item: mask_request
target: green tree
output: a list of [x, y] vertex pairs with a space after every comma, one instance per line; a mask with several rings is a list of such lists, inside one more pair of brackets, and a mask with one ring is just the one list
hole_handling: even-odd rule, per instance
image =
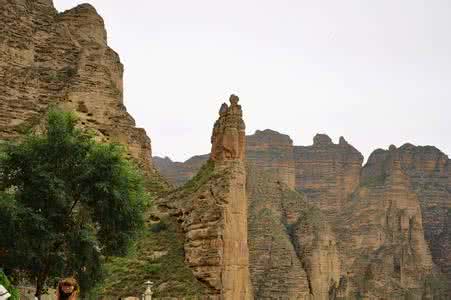
[[130, 244], [143, 226], [143, 212], [150, 199], [145, 191], [142, 176], [133, 164], [125, 158], [125, 151], [119, 144], [96, 143], [93, 135], [76, 127], [76, 117], [70, 113], [52, 109], [48, 112], [46, 129], [39, 133], [29, 133], [21, 142], [3, 144], [0, 150], [0, 231], [2, 235], [0, 242], [0, 264], [6, 271], [20, 274], [36, 285], [36, 295], [38, 299], [58, 278], [69, 275], [77, 277], [83, 290], [87, 290], [96, 284], [102, 276], [102, 261], [108, 256], [122, 256], [126, 254]]

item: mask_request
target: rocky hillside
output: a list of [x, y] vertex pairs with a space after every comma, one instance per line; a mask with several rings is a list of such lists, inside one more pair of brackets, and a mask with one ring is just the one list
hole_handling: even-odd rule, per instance
[[[335, 145], [328, 136], [320, 134], [315, 137], [312, 146], [293, 146], [290, 137], [270, 130], [264, 130], [247, 137], [246, 156], [249, 165], [247, 191], [249, 199], [249, 239], [251, 276], [255, 294], [262, 298], [278, 298], [288, 291], [290, 298], [307, 297], [305, 286], [314, 299], [328, 299], [327, 294], [337, 298], [360, 297], [395, 299], [405, 297], [442, 299], [447, 286], [451, 286], [450, 275], [450, 193], [449, 158], [435, 147], [418, 147], [407, 144], [398, 149], [393, 146], [388, 150], [376, 150], [369, 159], [366, 165], [362, 168], [363, 156], [343, 138]], [[326, 278], [314, 274], [324, 274], [325, 269], [330, 276]], [[285, 195], [291, 195], [292, 200], [287, 205]], [[313, 240], [304, 240], [309, 236], [314, 236]], [[320, 235], [315, 234], [315, 230], [322, 230]], [[314, 256], [307, 259], [306, 252]], [[448, 281], [442, 275], [448, 276]]]
[[135, 121], [127, 112], [123, 102], [123, 68], [118, 55], [107, 44], [107, 36], [103, 20], [91, 5], [83, 4], [62, 13], [56, 11], [51, 0], [0, 0], [0, 82], [0, 139], [13, 139], [21, 135], [28, 128], [37, 125], [50, 105], [57, 105], [67, 109], [76, 111], [81, 120], [82, 125], [95, 130], [100, 139], [119, 142], [127, 146], [130, 154], [139, 162], [141, 168], [149, 173], [153, 172], [150, 140], [143, 129], [135, 127]]

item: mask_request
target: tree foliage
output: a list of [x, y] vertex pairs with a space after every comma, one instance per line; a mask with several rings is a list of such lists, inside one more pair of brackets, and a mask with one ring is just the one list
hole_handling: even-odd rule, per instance
[[47, 286], [61, 276], [75, 275], [79, 279], [82, 289], [90, 289], [102, 276], [101, 262], [105, 257], [125, 255], [130, 243], [143, 225], [143, 211], [149, 200], [144, 188], [142, 176], [131, 162], [125, 158], [123, 146], [96, 142], [92, 134], [76, 127], [76, 118], [73, 114], [52, 109], [48, 113], [46, 129], [41, 133], [30, 133], [19, 143], [5, 143], [0, 150], [0, 231], [2, 235], [0, 242], [0, 264], [9, 272], [18, 272], [36, 284], [36, 295], [40, 296]]

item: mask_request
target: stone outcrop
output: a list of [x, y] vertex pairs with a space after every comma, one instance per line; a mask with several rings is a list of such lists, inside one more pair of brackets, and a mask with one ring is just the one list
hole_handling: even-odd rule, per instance
[[296, 189], [305, 193], [309, 202], [318, 206], [324, 213], [334, 215], [341, 209], [349, 197], [359, 184], [360, 172], [363, 160], [363, 155], [351, 145], [341, 136], [338, 144], [334, 144], [328, 136], [323, 134], [319, 134], [314, 137], [314, 143], [310, 146], [294, 146], [294, 155], [296, 174]]
[[31, 127], [39, 123], [50, 105], [57, 105], [63, 108], [77, 111], [82, 125], [95, 131], [101, 140], [120, 142], [125, 145], [130, 153], [137, 161], [142, 169], [149, 173], [153, 172], [150, 140], [143, 129], [135, 128], [135, 121], [127, 112], [123, 102], [123, 87], [122, 83], [123, 67], [117, 54], [107, 44], [107, 36], [103, 20], [91, 5], [83, 4], [62, 13], [56, 11], [51, 0], [0, 0], [0, 82], [0, 140], [14, 139], [21, 135], [26, 127]]
[[219, 119], [214, 126], [212, 137], [212, 150], [209, 161], [204, 165], [193, 179], [164, 199], [159, 200], [158, 204], [161, 210], [176, 218], [185, 233], [185, 262], [192, 269], [195, 276], [209, 287], [208, 296], [213, 299], [252, 299], [252, 291], [250, 286], [248, 246], [247, 241], [247, 219], [246, 172], [244, 162], [244, 127], [241, 108], [238, 104], [238, 97], [232, 95], [230, 99], [230, 106], [225, 104], [221, 106]]

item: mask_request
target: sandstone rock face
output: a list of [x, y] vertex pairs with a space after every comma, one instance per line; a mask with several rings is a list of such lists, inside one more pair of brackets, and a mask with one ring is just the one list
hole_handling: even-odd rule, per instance
[[279, 180], [273, 172], [264, 170], [260, 167], [250, 163], [248, 169], [248, 182], [247, 187], [249, 199], [249, 243], [251, 276], [256, 299], [329, 299], [329, 294], [336, 294], [342, 271], [334, 235], [319, 209], [307, 203], [302, 195], [291, 189]]
[[293, 143], [288, 135], [281, 134], [275, 131], [267, 129], [268, 130], [261, 131], [257, 130], [254, 135], [246, 136], [246, 157], [247, 161], [252, 163], [266, 171], [273, 173], [280, 181], [284, 183], [290, 188], [295, 189], [295, 168], [293, 152]]
[[[349, 191], [339, 210], [332, 214], [327, 210], [313, 202], [305, 201], [303, 197], [282, 183], [274, 172], [266, 172], [251, 161], [248, 173], [249, 221], [249, 242], [251, 275], [255, 295], [260, 299], [357, 299], [363, 297], [369, 299], [400, 299], [408, 296], [417, 299], [438, 297], [444, 295], [431, 292], [438, 275], [433, 269], [432, 258], [424, 236], [420, 203], [409, 178], [400, 167], [400, 161], [394, 161], [390, 168], [390, 174], [377, 180], [362, 179], [362, 184]], [[318, 147], [335, 147], [329, 139], [320, 136], [314, 140]], [[331, 198], [333, 193], [326, 189]], [[319, 197], [325, 192], [320, 190]], [[347, 147], [341, 139], [342, 145]]]
[[451, 206], [450, 165], [448, 157], [438, 149], [430, 146], [423, 147], [406, 144], [398, 149], [392, 145], [388, 151], [379, 149], [372, 153], [367, 164], [362, 171], [362, 182], [376, 182], [382, 180], [393, 172], [393, 165], [398, 164], [403, 174], [408, 177], [411, 184], [410, 190], [415, 193], [419, 201], [422, 213], [422, 225], [424, 229], [424, 234], [431, 250], [433, 260], [448, 277], [448, 286], [451, 286], [451, 247], [449, 235], [449, 222]]
[[158, 204], [161, 210], [167, 210], [169, 214], [177, 218], [185, 233], [185, 261], [192, 269], [195, 276], [209, 287], [209, 297], [213, 299], [252, 299], [249, 272], [249, 260], [247, 238], [248, 231], [247, 220], [246, 172], [244, 164], [244, 123], [242, 119], [242, 112], [236, 96], [232, 96], [230, 100], [230, 107], [224, 104], [221, 108], [219, 118], [214, 127], [212, 138], [212, 153], [208, 162], [204, 165], [196, 176], [181, 189], [177, 190], [166, 199], [161, 199]]
[[349, 284], [359, 295], [371, 298], [391, 298], [402, 297], [407, 293], [419, 299], [426, 293], [425, 282], [429, 277], [434, 276], [432, 260], [429, 249], [424, 237], [421, 209], [417, 196], [412, 190], [410, 180], [401, 169], [399, 160], [394, 160], [390, 167], [391, 171], [387, 177], [372, 181], [362, 180], [362, 184], [343, 210], [341, 216], [337, 218], [334, 225], [340, 241], [340, 248], [350, 279]]
[[[249, 235], [248, 239], [249, 247], [251, 279], [256, 299], [308, 299], [310, 293], [307, 274], [304, 269], [301, 262], [297, 256], [294, 246], [286, 229], [286, 214], [283, 209], [282, 189], [273, 174], [266, 172], [260, 168], [250, 165], [248, 172], [247, 192], [249, 199], [249, 214], [248, 218], [249, 228]], [[295, 221], [297, 216], [290, 216], [291, 223]]]
[[168, 182], [177, 187], [181, 186], [192, 178], [199, 170], [204, 163], [208, 160], [210, 155], [206, 154], [207, 155], [201, 155], [195, 156], [189, 159], [184, 162], [174, 162], [168, 157], [163, 158], [155, 156], [153, 158], [153, 163], [156, 169], [160, 171], [160, 174], [166, 178]]
[[299, 211], [302, 213], [293, 227], [293, 240], [298, 257], [300, 257], [303, 265], [308, 275], [311, 294], [313, 299], [334, 299], [337, 295], [337, 291], [340, 287], [340, 280], [342, 276], [342, 268], [335, 235], [330, 226], [321, 214], [318, 209], [310, 208], [307, 207]]
[[363, 160], [363, 156], [341, 136], [339, 144], [333, 144], [330, 138], [326, 135], [319, 134], [314, 137], [314, 142], [312, 146], [294, 146], [294, 155], [296, 174], [295, 184], [296, 189], [305, 193], [309, 202], [318, 206], [324, 213], [332, 215], [336, 214], [343, 206], [351, 194], [359, 185], [360, 173]]
[[144, 130], [135, 127], [135, 121], [127, 112], [123, 103], [123, 90], [122, 83], [123, 67], [118, 56], [107, 44], [107, 37], [103, 21], [92, 6], [84, 4], [62, 13], [56, 11], [51, 0], [26, 1], [22, 0], [0, 0], [0, 82], [0, 139], [14, 139], [23, 133], [23, 127], [36, 125], [51, 104], [55, 104], [64, 108], [76, 110], [84, 126], [95, 130], [100, 139], [120, 142], [127, 146], [129, 153], [139, 162], [141, 169], [153, 173], [150, 140]]

